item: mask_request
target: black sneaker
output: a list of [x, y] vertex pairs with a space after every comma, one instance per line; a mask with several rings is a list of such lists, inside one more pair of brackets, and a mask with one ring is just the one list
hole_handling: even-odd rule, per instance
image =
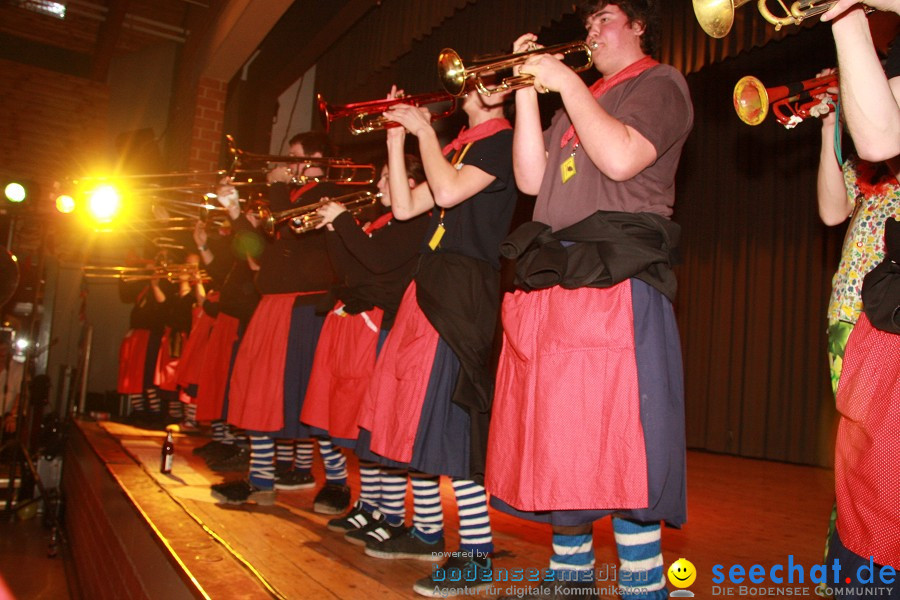
[[531, 589], [526, 595], [519, 594], [499, 597], [495, 600], [569, 600], [576, 598], [599, 599], [600, 595], [594, 581], [566, 581], [556, 581], [542, 581], [539, 587]]
[[413, 528], [403, 528], [406, 530], [382, 541], [371, 540], [366, 543], [365, 553], [369, 556], [386, 559], [395, 559], [408, 558], [434, 562], [439, 562], [443, 556], [444, 544], [444, 537], [440, 538], [437, 542], [429, 543], [416, 536]]
[[276, 471], [274, 488], [280, 490], [286, 490], [291, 491], [296, 490], [309, 489], [315, 487], [315, 480], [311, 473], [307, 472], [302, 472], [294, 470]]
[[249, 469], [250, 457], [250, 452], [238, 447], [230, 456], [214, 462], [210, 461], [208, 465], [210, 469], [216, 472], [220, 472], [243, 471]]
[[237, 446], [219, 441], [211, 441], [206, 444], [195, 448], [192, 453], [201, 457], [209, 463], [221, 460], [230, 456], [239, 450]]
[[477, 559], [467, 554], [453, 553], [444, 563], [441, 567], [434, 566], [431, 575], [417, 581], [413, 587], [414, 592], [424, 596], [444, 598], [448, 597], [477, 595], [479, 590], [490, 587], [493, 582], [491, 559], [486, 557]]
[[317, 494], [314, 500], [313, 511], [320, 514], [340, 514], [347, 510], [350, 505], [350, 491], [349, 486], [327, 483]]
[[355, 545], [366, 546], [371, 542], [373, 545], [405, 534], [407, 530], [403, 523], [396, 525], [392, 525], [383, 518], [381, 520], [372, 523], [361, 529], [347, 532], [344, 536], [345, 540]]
[[327, 528], [332, 531], [343, 533], [359, 530], [378, 520], [375, 514], [369, 512], [363, 509], [358, 501], [346, 515], [329, 520], [327, 524]]
[[254, 502], [260, 505], [265, 506], [274, 505], [276, 498], [276, 493], [274, 489], [264, 489], [256, 487], [245, 480], [239, 480], [235, 481], [227, 482], [211, 486], [213, 497], [222, 503], [227, 504], [241, 504], [250, 502]]

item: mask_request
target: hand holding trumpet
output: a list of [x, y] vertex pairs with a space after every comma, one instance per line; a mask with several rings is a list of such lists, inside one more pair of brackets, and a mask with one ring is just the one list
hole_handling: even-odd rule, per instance
[[[418, 106], [413, 106], [401, 103], [393, 105], [383, 113], [384, 117], [401, 125], [402, 129], [418, 137], [420, 133], [424, 132], [426, 128], [431, 129], [432, 114], [426, 107]], [[388, 95], [388, 99], [402, 98], [404, 94], [403, 90], [397, 89], [396, 85], [392, 85], [391, 91]], [[387, 133], [390, 137], [392, 129], [401, 129], [399, 128], [390, 128]]]
[[861, 2], [858, 0], [838, 0], [821, 18], [822, 21], [831, 21], [841, 16], [856, 6], [865, 7], [867, 6], [876, 9], [884, 11], [891, 11], [900, 14], [900, 0], [865, 0]]
[[343, 204], [338, 202], [328, 201], [331, 198], [324, 198], [322, 199], [327, 202], [321, 206], [316, 210], [317, 214], [321, 217], [321, 221], [315, 227], [316, 230], [326, 226], [330, 232], [335, 230], [332, 223], [340, 214], [347, 211]]
[[[581, 82], [576, 72], [562, 62], [564, 55], [560, 53], [553, 54], [547, 53], [539, 53], [528, 57], [521, 65], [517, 65], [513, 70], [516, 75], [530, 75], [534, 78], [533, 89], [538, 93], [560, 92], [573, 79]], [[513, 45], [513, 52], [517, 54], [545, 47], [537, 42], [537, 35], [530, 33], [526, 33], [516, 39]]]

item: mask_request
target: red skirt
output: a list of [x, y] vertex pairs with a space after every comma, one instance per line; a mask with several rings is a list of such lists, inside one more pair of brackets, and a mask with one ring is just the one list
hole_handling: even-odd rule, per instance
[[190, 385], [198, 383], [200, 370], [203, 363], [210, 334], [216, 319], [205, 313], [201, 307], [195, 307], [193, 317], [193, 325], [182, 352], [175, 375], [176, 386], [186, 390]]
[[203, 361], [201, 365], [198, 377], [198, 393], [196, 401], [197, 407], [196, 418], [199, 421], [220, 420], [224, 418], [225, 393], [229, 379], [229, 372], [235, 343], [237, 342], [240, 323], [238, 319], [220, 312], [215, 321], [207, 343]]
[[127, 333], [120, 346], [119, 355], [119, 364], [117, 390], [118, 394], [143, 394], [144, 376], [147, 348], [150, 337], [150, 331], [145, 329], [132, 329]]
[[343, 304], [339, 302], [333, 311], [327, 315], [319, 339], [300, 419], [305, 424], [327, 431], [331, 437], [355, 440], [358, 436], [358, 416], [375, 367], [377, 344], [384, 311], [378, 308], [355, 315], [343, 313]]
[[[179, 347], [183, 348], [187, 340], [187, 336], [183, 333], [173, 333], [169, 327], [166, 327], [161, 340], [159, 354], [158, 354], [154, 378], [154, 384], [161, 390], [173, 392], [177, 390], [176, 380], [175, 376], [179, 361], [179, 357], [172, 357], [171, 350], [173, 343]], [[180, 340], [173, 340], [174, 335], [180, 337]]]
[[412, 460], [414, 444], [427, 388], [439, 338], [438, 334], [417, 304], [414, 281], [407, 288], [398, 311], [394, 325], [387, 337], [378, 358], [363, 408], [360, 412], [359, 426], [371, 432], [370, 451], [396, 462], [408, 463]]
[[505, 296], [502, 308], [504, 340], [499, 366], [489, 439], [486, 473], [487, 491], [517, 509], [527, 511], [640, 508], [648, 506], [647, 461], [641, 418], [630, 281], [606, 289], [584, 288], [570, 290], [557, 287], [527, 293], [519, 291]]
[[284, 427], [284, 378], [287, 348], [294, 302], [299, 293], [263, 295], [249, 323], [239, 348], [231, 377], [227, 421], [235, 426], [253, 431], [278, 431]]
[[841, 415], [835, 449], [835, 481], [837, 504], [837, 530], [845, 547], [862, 557], [873, 557], [876, 564], [900, 568], [900, 432], [900, 336], [873, 328], [863, 313], [848, 339], [836, 398], [837, 408]]

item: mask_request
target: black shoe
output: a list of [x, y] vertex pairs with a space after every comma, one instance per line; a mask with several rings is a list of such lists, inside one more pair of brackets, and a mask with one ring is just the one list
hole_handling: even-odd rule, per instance
[[368, 512], [361, 507], [361, 503], [357, 502], [347, 514], [341, 517], [334, 518], [328, 521], [327, 526], [329, 530], [341, 533], [345, 533], [359, 530], [378, 520], [373, 513]]
[[540, 586], [531, 590], [525, 595], [519, 594], [499, 597], [495, 600], [569, 600], [576, 598], [599, 599], [600, 595], [594, 581], [566, 580], [562, 581], [542, 581]]
[[367, 541], [365, 552], [369, 556], [386, 559], [395, 559], [408, 558], [434, 562], [438, 562], [443, 558], [444, 540], [442, 536], [437, 542], [429, 543], [416, 536], [413, 528], [403, 528], [403, 531], [397, 531], [397, 534], [381, 541]]
[[218, 440], [212, 440], [204, 444], [193, 449], [192, 453], [205, 459], [210, 460], [224, 453], [230, 453], [233, 446]]
[[250, 452], [241, 448], [237, 448], [230, 456], [214, 462], [210, 461], [208, 465], [210, 469], [216, 472], [243, 471], [248, 469], [250, 461]]
[[227, 482], [211, 486], [213, 497], [222, 503], [227, 504], [241, 504], [250, 502], [254, 502], [260, 505], [265, 506], [274, 505], [276, 498], [276, 493], [274, 489], [264, 489], [256, 487], [245, 480], [239, 480], [235, 481]]
[[294, 470], [289, 470], [285, 471], [276, 471], [274, 487], [279, 490], [286, 490], [291, 491], [296, 490], [309, 489], [315, 487], [315, 480], [311, 473], [307, 472], [302, 472]]
[[373, 545], [401, 535], [405, 534], [407, 530], [403, 524], [393, 525], [386, 521], [382, 514], [378, 514], [379, 518], [371, 522], [362, 528], [357, 530], [349, 531], [344, 534], [344, 539], [352, 544], [362, 546], [367, 546], [371, 543]]
[[475, 559], [470, 555], [459, 553], [453, 553], [444, 563], [441, 567], [434, 566], [431, 575], [417, 581], [413, 587], [414, 592], [424, 596], [444, 598], [448, 597], [477, 595], [478, 591], [492, 586], [493, 582], [491, 559], [486, 557]]
[[319, 491], [314, 500], [313, 511], [320, 514], [340, 514], [347, 510], [350, 505], [350, 490], [348, 486], [329, 483], [325, 483], [327, 484]]

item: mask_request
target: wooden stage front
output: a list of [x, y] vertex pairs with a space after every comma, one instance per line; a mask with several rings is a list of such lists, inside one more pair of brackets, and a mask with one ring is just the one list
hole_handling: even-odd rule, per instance
[[[412, 583], [432, 570], [431, 563], [409, 560], [387, 561], [366, 556], [361, 549], [325, 527], [329, 517], [311, 512], [315, 490], [279, 492], [277, 504], [269, 507], [217, 505], [208, 486], [223, 479], [190, 451], [208, 438], [176, 434], [176, 456], [172, 474], [159, 474], [160, 445], [165, 434], [111, 422], [78, 421], [69, 433], [63, 475], [66, 530], [84, 598], [323, 598], [328, 599], [413, 598]], [[688, 454], [689, 521], [683, 529], [662, 532], [666, 567], [682, 556], [694, 563], [699, 576], [690, 589], [700, 598], [721, 597], [713, 587], [712, 566], [761, 565], [768, 571], [772, 565], [788, 563], [788, 555], [807, 569], [822, 562], [823, 543], [833, 500], [833, 476], [830, 470], [694, 452]], [[550, 529], [491, 510], [496, 550], [494, 570], [545, 569], [549, 555]], [[616, 560], [609, 518], [594, 525], [597, 573], [611, 573]], [[448, 551], [457, 547], [456, 510], [450, 483], [443, 482], [442, 491]], [[781, 597], [783, 589], [756, 589], [750, 594], [758, 598]], [[358, 473], [351, 457], [351, 487], [358, 490]], [[407, 516], [412, 515], [411, 497], [407, 498]], [[317, 457], [316, 480], [323, 480]], [[808, 597], [815, 597], [807, 579]], [[497, 583], [500, 590], [511, 584]]]

